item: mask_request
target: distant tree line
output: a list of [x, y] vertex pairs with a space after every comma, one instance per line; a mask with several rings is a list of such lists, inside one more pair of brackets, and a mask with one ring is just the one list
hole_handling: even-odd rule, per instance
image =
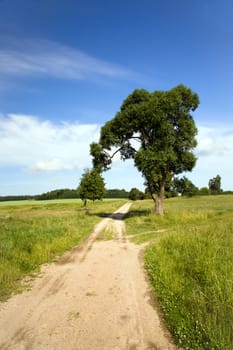
[[67, 189], [58, 189], [54, 190], [44, 193], [35, 196], [35, 199], [38, 200], [42, 200], [59, 199], [65, 199], [78, 198], [77, 190], [73, 189], [71, 189], [65, 188]]
[[[79, 188], [77, 189], [58, 189], [50, 191], [37, 195], [18, 195], [0, 196], [0, 202], [7, 201], [29, 200], [47, 200], [60, 199], [64, 199], [81, 198], [80, 195]], [[129, 197], [129, 192], [123, 189], [106, 189], [103, 198], [124, 198], [128, 199]]]
[[28, 200], [36, 198], [34, 196], [26, 195], [9, 195], [7, 196], [0, 196], [0, 202], [7, 201], [11, 201], [24, 200]]
[[[87, 185], [84, 189], [81, 190], [80, 186], [76, 189], [59, 189], [44, 193], [40, 195], [35, 196], [32, 198], [39, 200], [60, 199], [66, 199], [79, 198], [83, 199], [87, 196], [86, 200], [87, 199], [94, 200], [104, 198], [129, 198], [129, 192], [123, 189], [106, 189], [104, 193], [100, 192], [98, 196], [98, 192], [96, 197], [100, 197], [99, 198], [91, 197], [91, 191], [93, 194], [93, 188]], [[95, 185], [97, 184], [93, 184], [93, 186]], [[86, 192], [84, 191], [88, 191], [88, 193]]]
[[106, 191], [103, 198], [129, 198], [129, 192], [124, 189], [108, 189], [110, 190], [106, 190]]
[[28, 200], [44, 200], [61, 199], [78, 198], [78, 195], [77, 190], [73, 189], [57, 189], [48, 192], [37, 195], [20, 195], [4, 196], [0, 196], [0, 202], [5, 201], [9, 201]]
[[[144, 192], [134, 187], [129, 192], [124, 189], [105, 189], [103, 181], [96, 178], [96, 174], [86, 171], [83, 175], [79, 187], [76, 189], [58, 189], [54, 190], [34, 196], [30, 195], [18, 195], [0, 196], [0, 202], [6, 201], [27, 200], [41, 200], [64, 199], [80, 198], [83, 200], [88, 199], [93, 200], [105, 198], [123, 198], [133, 200], [139, 200], [151, 198], [150, 192], [147, 187]], [[221, 188], [221, 178], [219, 174], [208, 181], [208, 187], [199, 188], [194, 185], [191, 180], [184, 176], [180, 178], [176, 177], [173, 178], [171, 185], [165, 188], [165, 197], [167, 198], [179, 196], [184, 196], [191, 197], [197, 195], [204, 195], [233, 194], [233, 191], [223, 191]], [[94, 189], [96, 190], [94, 197], [93, 195]], [[86, 180], [82, 183], [83, 178]]]

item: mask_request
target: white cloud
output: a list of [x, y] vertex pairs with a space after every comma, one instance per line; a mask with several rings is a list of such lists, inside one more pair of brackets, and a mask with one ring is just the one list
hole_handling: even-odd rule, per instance
[[65, 46], [55, 42], [44, 40], [22, 40], [17, 41], [9, 40], [7, 47], [0, 50], [0, 75], [5, 76], [46, 76], [65, 79], [92, 80], [97, 78], [95, 77], [106, 78], [121, 78], [131, 75], [130, 71], [119, 66], [91, 56], [81, 51], [71, 47]]
[[233, 156], [233, 126], [229, 125], [230, 126], [224, 125], [220, 125], [199, 126], [198, 129], [198, 138], [197, 136], [198, 141], [197, 152], [196, 150], [197, 155], [201, 157], [205, 156], [212, 157], [220, 156], [224, 157]]
[[75, 166], [70, 164], [63, 163], [61, 159], [55, 158], [50, 160], [44, 161], [39, 161], [32, 165], [30, 169], [31, 171], [36, 173], [45, 172], [51, 172], [63, 170], [73, 170]]
[[82, 169], [91, 165], [91, 160], [89, 154], [89, 144], [95, 140], [98, 140], [99, 134], [99, 126], [95, 124], [80, 124], [76, 122], [55, 124], [50, 121], [42, 121], [34, 116], [22, 115], [16, 115], [12, 114], [7, 116], [0, 116], [0, 136], [1, 140], [0, 157], [0, 162], [1, 166], [20, 166], [32, 172], [49, 172], [63, 170]]

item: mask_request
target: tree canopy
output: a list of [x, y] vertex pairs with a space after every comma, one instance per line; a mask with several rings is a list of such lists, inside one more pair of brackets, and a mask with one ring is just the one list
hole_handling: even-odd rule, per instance
[[163, 202], [165, 187], [168, 186], [173, 176], [186, 171], [191, 171], [195, 164], [196, 158], [192, 152], [197, 143], [195, 137], [197, 133], [197, 129], [194, 121], [190, 113], [198, 107], [199, 101], [198, 95], [188, 88], [183, 85], [180, 85], [168, 91], [155, 91], [151, 93], [143, 89], [137, 89], [124, 100], [119, 112], [117, 112], [114, 118], [108, 122], [102, 127], [99, 142], [91, 144], [91, 154], [93, 157], [93, 166], [100, 171], [109, 169], [114, 155], [119, 152], [123, 160], [133, 158], [135, 165], [145, 178], [145, 182], [156, 205], [156, 212], [163, 215]]

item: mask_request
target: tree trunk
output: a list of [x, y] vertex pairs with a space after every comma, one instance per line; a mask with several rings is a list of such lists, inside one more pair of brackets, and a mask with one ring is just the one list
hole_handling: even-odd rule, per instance
[[157, 215], [159, 215], [163, 216], [164, 212], [163, 207], [164, 196], [165, 190], [165, 185], [163, 184], [161, 184], [160, 191], [159, 195], [153, 191], [151, 194], [152, 198], [153, 199], [155, 204], [155, 208], [154, 210]]
[[155, 210], [157, 215], [159, 215], [163, 216], [164, 212], [163, 207], [163, 196], [162, 198], [159, 196], [157, 196], [156, 201], [156, 206]]

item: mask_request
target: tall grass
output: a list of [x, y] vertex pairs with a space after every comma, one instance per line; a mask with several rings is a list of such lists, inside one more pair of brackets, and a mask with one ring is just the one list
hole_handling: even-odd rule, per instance
[[94, 226], [103, 217], [117, 209], [124, 202], [116, 201], [111, 201], [94, 203], [89, 203], [87, 211], [83, 209], [81, 203], [64, 201], [49, 203], [26, 205], [5, 205], [0, 207], [0, 300], [3, 300], [9, 296], [12, 291], [19, 291], [21, 287], [20, 280], [26, 275], [38, 270], [39, 265], [43, 263], [49, 262], [73, 246], [78, 244], [83, 240], [91, 233]]
[[[145, 250], [145, 264], [168, 325], [177, 343], [185, 349], [200, 350], [232, 350], [233, 345], [233, 206], [233, 196], [210, 196], [191, 199], [181, 198], [167, 200], [165, 206], [167, 214], [162, 219], [151, 214], [152, 207], [147, 201], [142, 213], [142, 203], [135, 204], [127, 219], [130, 233], [134, 232], [139, 243], [146, 240], [145, 230], [151, 231], [147, 239], [155, 238], [159, 239]], [[135, 217], [133, 213], [139, 211], [143, 214]], [[139, 219], [139, 224], [135, 228], [134, 223]], [[164, 232], [153, 232], [163, 228]]]

